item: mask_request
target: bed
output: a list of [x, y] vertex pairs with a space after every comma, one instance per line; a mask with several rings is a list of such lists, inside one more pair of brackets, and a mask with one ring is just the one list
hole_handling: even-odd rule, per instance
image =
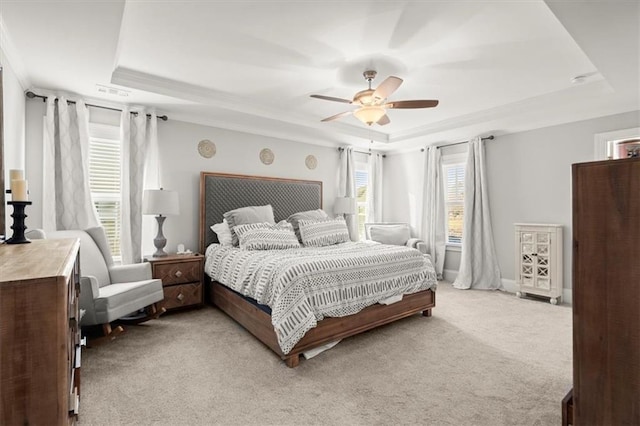
[[[284, 360], [287, 366], [294, 367], [298, 365], [301, 353], [330, 343], [418, 313], [428, 317], [435, 306], [435, 293], [433, 289], [419, 290], [403, 296], [402, 300], [388, 305], [374, 304], [347, 316], [324, 317], [292, 345], [283, 350], [281, 333], [277, 334], [272, 321], [271, 310], [210, 278], [207, 272], [206, 299], [240, 324]], [[217, 235], [209, 228], [212, 224], [221, 222], [225, 212], [241, 207], [272, 204], [276, 222], [285, 219], [294, 213], [322, 208], [322, 182], [201, 172], [200, 181], [200, 250], [204, 254], [210, 245], [217, 242]], [[211, 247], [210, 253], [220, 252], [218, 245]], [[339, 249], [349, 251], [348, 245], [357, 243], [344, 243], [345, 247]], [[392, 248], [388, 248], [389, 253], [394, 252]]]

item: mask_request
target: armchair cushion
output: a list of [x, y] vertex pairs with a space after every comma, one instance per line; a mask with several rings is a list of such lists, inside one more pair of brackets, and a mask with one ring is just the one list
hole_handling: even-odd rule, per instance
[[131, 282], [149, 280], [152, 278], [152, 272], [150, 263], [138, 263], [140, 264], [135, 264], [111, 266], [108, 270], [110, 275], [111, 281], [115, 283]]
[[113, 284], [100, 288], [98, 297], [94, 300], [95, 318], [97, 324], [108, 323], [136, 311], [141, 308], [163, 300], [164, 297], [162, 283], [160, 279], [152, 279], [150, 280]]
[[369, 224], [368, 231], [369, 239], [385, 244], [396, 245], [405, 245], [410, 238], [410, 227], [406, 224]]
[[82, 230], [64, 230], [62, 231], [53, 231], [46, 234], [47, 239], [75, 238], [79, 238], [81, 250], [80, 263], [81, 274], [84, 276], [92, 276], [96, 278], [99, 286], [102, 287], [111, 283], [108, 267], [102, 252], [90, 234]]
[[427, 252], [427, 248], [426, 243], [424, 243], [421, 239], [415, 238], [410, 238], [406, 243], [405, 245], [412, 248], [415, 248], [421, 252], [421, 253], [426, 254]]

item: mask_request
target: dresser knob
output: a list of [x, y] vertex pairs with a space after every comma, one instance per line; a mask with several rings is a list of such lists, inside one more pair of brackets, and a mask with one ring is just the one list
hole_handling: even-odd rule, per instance
[[184, 274], [180, 271], [177, 271], [175, 274], [176, 278], [177, 276], [178, 278], [182, 276]]
[[185, 296], [181, 293], [180, 292], [177, 296], [178, 301], [182, 302], [185, 298]]

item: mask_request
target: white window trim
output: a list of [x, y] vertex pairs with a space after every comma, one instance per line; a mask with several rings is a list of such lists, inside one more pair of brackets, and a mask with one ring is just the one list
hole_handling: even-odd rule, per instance
[[[466, 163], [467, 157], [467, 152], [463, 152], [459, 153], [447, 154], [441, 156], [441, 163], [443, 170], [445, 166], [455, 164]], [[462, 247], [462, 243], [452, 243], [447, 240], [445, 246], [445, 250], [450, 251], [455, 251], [460, 252]], [[445, 202], [446, 205], [446, 199]]]

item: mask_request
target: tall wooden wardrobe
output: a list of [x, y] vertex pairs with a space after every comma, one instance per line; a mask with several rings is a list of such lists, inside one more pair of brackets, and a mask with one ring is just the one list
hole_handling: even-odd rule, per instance
[[640, 425], [640, 157], [577, 164], [573, 165], [573, 378], [573, 412], [567, 416], [573, 425]]

